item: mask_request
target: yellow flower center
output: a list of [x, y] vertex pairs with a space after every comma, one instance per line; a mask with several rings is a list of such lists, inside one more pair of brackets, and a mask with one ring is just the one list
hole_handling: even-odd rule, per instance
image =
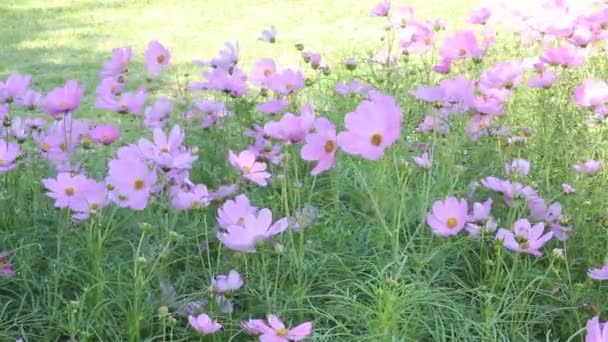
[[93, 210], [95, 210], [99, 208], [99, 204], [95, 202], [94, 202], [90, 204], [90, 208]]
[[287, 337], [289, 333], [289, 330], [286, 328], [281, 328], [277, 330], [276, 331], [276, 335], [280, 337]]
[[168, 153], [169, 151], [170, 150], [166, 147], [162, 147], [161, 149], [160, 147], [160, 151], [164, 153]]
[[455, 218], [453, 217], [449, 217], [447, 221], [447, 227], [451, 229], [455, 228], [458, 224], [458, 220]]
[[248, 166], [243, 166], [242, 168], [244, 173], [247, 174], [251, 173], [251, 168]]
[[192, 208], [195, 209], [199, 209], [203, 206], [202, 205], [200, 201], [193, 201], [192, 204]]
[[158, 55], [157, 57], [157, 61], [160, 65], [161, 64], [165, 61], [165, 56], [163, 55]]
[[61, 143], [60, 146], [59, 145], [61, 151], [65, 152], [67, 149], [67, 145], [65, 143]]
[[332, 140], [328, 140], [325, 145], [324, 148], [324, 150], [328, 153], [329, 153], [333, 152], [335, 148], [335, 144]]
[[4, 165], [5, 161], [1, 159], [0, 160], [0, 166]]
[[134, 188], [137, 190], [142, 190], [145, 184], [143, 180], [141, 179], [136, 179], [134, 183]]
[[268, 76], [273, 72], [269, 69], [265, 69], [263, 73], [265, 77], [266, 76]]
[[236, 223], [238, 224], [236, 225], [240, 225], [244, 222], [244, 218], [243, 217], [239, 217], [239, 218]]
[[528, 249], [530, 246], [530, 244], [527, 237], [519, 235], [518, 234], [515, 238], [515, 239], [522, 249]]
[[65, 101], [61, 101], [63, 102], [60, 102], [59, 107], [63, 109], [67, 108], [68, 106], [68, 105]]
[[41, 149], [46, 152], [48, 152], [50, 150], [51, 146], [47, 143], [45, 143], [47, 142], [43, 143]]
[[72, 187], [68, 187], [66, 188], [65, 189], [65, 193], [67, 196], [71, 196], [74, 195], [75, 191], [76, 190]]
[[429, 37], [425, 37], [424, 42], [424, 44], [428, 46], [429, 45], [431, 44], [431, 38]]
[[378, 134], [374, 134], [371, 138], [371, 144], [375, 146], [380, 146], [380, 145], [382, 142], [382, 135]]
[[286, 89], [288, 90], [292, 90], [293, 88], [293, 84], [291, 83], [287, 83], [285, 86]]
[[466, 50], [461, 48], [459, 51], [459, 56], [462, 57], [466, 55], [467, 53], [467, 51]]

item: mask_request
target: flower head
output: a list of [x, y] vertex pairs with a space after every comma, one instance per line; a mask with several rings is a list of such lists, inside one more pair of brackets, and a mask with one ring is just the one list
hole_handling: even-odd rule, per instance
[[21, 151], [19, 144], [12, 142], [7, 142], [1, 139], [0, 140], [0, 173], [7, 172], [14, 169], [16, 165], [15, 162], [20, 155]]
[[468, 205], [464, 199], [459, 199], [455, 197], [450, 197], [443, 201], [438, 201], [433, 204], [431, 213], [427, 217], [427, 223], [436, 234], [442, 236], [449, 236], [458, 234], [465, 226], [467, 222]]
[[63, 87], [55, 88], [48, 93], [45, 98], [44, 107], [45, 112], [53, 117], [70, 112], [72, 112], [78, 108], [84, 95], [84, 87], [79, 85], [77, 81], [71, 80], [66, 82], [66, 83]]
[[487, 8], [483, 7], [485, 8], [480, 8], [471, 12], [469, 18], [469, 22], [472, 24], [476, 24], [485, 25], [490, 17], [492, 13], [491, 9]]
[[216, 275], [212, 281], [212, 286], [216, 292], [221, 293], [229, 292], [238, 290], [242, 287], [244, 283], [242, 278], [240, 274], [235, 270], [231, 270], [227, 275]]
[[384, 1], [377, 4], [371, 9], [371, 15], [373, 16], [377, 16], [384, 17], [388, 16], [390, 9], [390, 0], [384, 0]]
[[149, 128], [161, 128], [165, 125], [169, 118], [169, 116], [173, 109], [173, 104], [168, 98], [160, 97], [151, 105], [145, 108], [144, 117], [144, 124]]
[[245, 217], [242, 224], [233, 225], [222, 231], [218, 231], [218, 238], [226, 247], [230, 249], [247, 253], [254, 253], [258, 244], [272, 237], [281, 233], [287, 228], [288, 224], [287, 218], [283, 218], [277, 221], [273, 225], [272, 220], [272, 213], [269, 209], [265, 208], [260, 210], [257, 214], [251, 214]]
[[99, 72], [99, 76], [103, 78], [114, 78], [123, 74], [127, 72], [129, 63], [132, 56], [132, 49], [130, 45], [126, 47], [116, 48], [112, 50], [112, 55], [111, 59], [103, 62], [102, 70]]
[[27, 94], [31, 80], [31, 76], [29, 75], [11, 74], [4, 82], [0, 82], [0, 103], [10, 103], [18, 101], [24, 97]]
[[512, 173], [514, 173], [525, 176], [529, 174], [530, 168], [530, 163], [525, 159], [517, 158], [519, 159], [515, 159], [510, 163], [505, 164], [504, 169], [505, 167], [505, 173], [508, 175]]
[[290, 113], [286, 113], [279, 121], [270, 121], [264, 125], [264, 132], [271, 137], [284, 140], [296, 144], [302, 142], [312, 127], [315, 117], [314, 108], [309, 103], [303, 107], [300, 115], [296, 116]]
[[259, 40], [271, 43], [275, 43], [276, 41], [277, 30], [276, 29], [274, 25], [268, 30], [266, 30], [262, 31], [261, 36], [260, 34]]
[[602, 161], [590, 159], [588, 159], [588, 160], [582, 163], [576, 164], [572, 167], [576, 172], [583, 173], [588, 175], [592, 175], [597, 173], [601, 171], [603, 169], [603, 165]]
[[154, 40], [149, 42], [148, 47], [145, 53], [146, 63], [146, 68], [149, 73], [153, 76], [159, 76], [164, 69], [167, 68], [170, 62], [171, 56], [169, 52], [160, 42]]
[[267, 316], [267, 321], [261, 320], [250, 320], [242, 323], [241, 325], [249, 334], [260, 335], [260, 341], [265, 342], [278, 342], [301, 341], [308, 338], [312, 335], [313, 326], [312, 322], [305, 322], [293, 328], [287, 328], [280, 318], [273, 314]]
[[106, 125], [98, 125], [91, 129], [90, 133], [89, 133], [91, 137], [97, 142], [104, 145], [110, 145], [119, 138], [120, 134], [120, 130], [117, 125], [108, 124]]
[[310, 173], [314, 176], [333, 167], [335, 163], [335, 157], [337, 149], [337, 142], [336, 129], [334, 124], [326, 118], [323, 117], [315, 119], [313, 126], [314, 125], [315, 132], [307, 135], [305, 144], [301, 150], [301, 158], [308, 161], [318, 161], [317, 165], [313, 169]]
[[243, 224], [245, 217], [246, 217], [252, 214], [256, 214], [258, 210], [257, 208], [251, 205], [249, 199], [243, 194], [237, 196], [234, 200], [229, 200], [224, 203], [218, 210], [217, 220], [219, 224], [222, 228], [227, 229], [231, 226], [235, 225], [239, 225]]
[[520, 219], [515, 222], [513, 231], [504, 229], [499, 229], [496, 236], [496, 240], [501, 240], [507, 249], [518, 252], [531, 254], [537, 256], [541, 256], [540, 248], [542, 248], [553, 236], [553, 232], [544, 233], [545, 224], [542, 221], [532, 226], [527, 219]]
[[588, 275], [590, 279], [601, 281], [608, 280], [608, 263], [606, 263], [600, 268], [593, 268], [588, 270]]
[[604, 342], [608, 341], [608, 324], [605, 322], [600, 324], [599, 317], [595, 316], [587, 322], [586, 328], [587, 334], [586, 332], [585, 342]]
[[382, 157], [386, 148], [395, 143], [400, 136], [403, 115], [400, 107], [391, 96], [376, 93], [371, 96], [370, 100], [366, 100], [360, 103], [354, 112], [347, 114], [345, 118], [345, 125], [346, 131], [339, 133], [337, 137], [338, 144], [344, 152], [351, 154], [358, 155], [369, 160], [376, 160]]
[[255, 154], [248, 150], [244, 150], [237, 155], [230, 151], [229, 152], [229, 161], [232, 167], [240, 171], [243, 177], [260, 186], [265, 186], [268, 184], [267, 179], [271, 177], [270, 173], [266, 172], [267, 165], [263, 162], [257, 162]]
[[192, 316], [188, 316], [188, 321], [191, 327], [198, 332], [204, 335], [208, 335], [213, 334], [220, 330], [223, 326], [208, 316], [208, 315], [203, 313], [196, 317]]

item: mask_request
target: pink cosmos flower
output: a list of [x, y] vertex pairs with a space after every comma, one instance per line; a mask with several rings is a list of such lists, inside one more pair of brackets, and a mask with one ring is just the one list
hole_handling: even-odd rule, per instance
[[312, 161], [318, 161], [317, 165], [311, 170], [311, 175], [315, 176], [333, 167], [335, 163], [335, 159], [337, 143], [336, 129], [334, 124], [325, 117], [320, 117], [315, 120], [314, 123], [315, 132], [307, 135], [305, 144], [301, 150], [301, 156], [303, 160]]
[[384, 0], [384, 1], [375, 5], [371, 10], [371, 15], [373, 16], [377, 16], [384, 17], [388, 16], [390, 10], [391, 4], [390, 5], [390, 0]]
[[4, 82], [0, 82], [0, 103], [11, 103], [17, 101], [23, 97], [28, 91], [31, 80], [31, 76], [29, 75], [11, 74]]
[[448, 123], [447, 118], [443, 118], [441, 114], [436, 115], [438, 116], [432, 115], [426, 115], [423, 120], [418, 126], [416, 130], [420, 132], [435, 132], [441, 134], [447, 134], [450, 128]]
[[244, 72], [234, 66], [233, 68], [229, 70], [218, 68], [203, 72], [203, 76], [208, 80], [205, 82], [191, 83], [189, 87], [192, 89], [205, 90], [216, 90], [221, 91], [233, 97], [239, 97], [245, 94], [247, 90], [247, 83], [246, 85], [247, 76]]
[[311, 66], [313, 69], [317, 69], [320, 66], [321, 62], [321, 58], [322, 58], [321, 54], [317, 53], [310, 53], [309, 57]]
[[275, 114], [283, 112], [288, 107], [289, 103], [287, 100], [283, 99], [272, 99], [257, 105], [256, 107], [256, 111], [263, 113], [270, 114]]
[[227, 200], [218, 210], [217, 215], [217, 219], [219, 226], [227, 230], [230, 226], [237, 225], [242, 225], [246, 217], [257, 213], [258, 209], [250, 204], [249, 199], [243, 194], [237, 196], [234, 200]]
[[483, 186], [490, 190], [501, 193], [503, 194], [503, 198], [507, 206], [512, 207], [514, 198], [523, 198], [527, 200], [534, 198], [539, 197], [537, 192], [529, 186], [525, 186], [520, 183], [503, 180], [496, 177], [486, 177], [480, 181]]
[[15, 273], [13, 266], [9, 260], [8, 257], [8, 253], [6, 252], [0, 252], [0, 276], [6, 277], [10, 277], [14, 275]]
[[71, 80], [66, 82], [66, 83], [63, 87], [55, 88], [46, 95], [44, 105], [44, 109], [46, 113], [54, 117], [63, 114], [75, 111], [79, 106], [84, 94], [84, 87], [79, 85], [77, 81]]
[[42, 107], [44, 103], [44, 99], [42, 95], [38, 92], [31, 89], [28, 89], [21, 97], [17, 99], [15, 103], [20, 106], [24, 107], [29, 110], [36, 110]]
[[96, 93], [98, 97], [109, 96], [107, 97], [115, 96], [119, 96], [122, 92], [124, 88], [125, 84], [118, 81], [114, 78], [103, 78], [96, 89]]
[[540, 222], [532, 226], [527, 219], [520, 219], [515, 222], [513, 231], [504, 229], [499, 229], [496, 236], [496, 240], [501, 240], [507, 249], [518, 252], [531, 254], [536, 256], [540, 256], [543, 254], [538, 250], [541, 248], [553, 237], [553, 233], [549, 232], [543, 235], [545, 226], [543, 222]]
[[268, 76], [268, 87], [275, 92], [284, 95], [288, 95], [296, 90], [304, 87], [304, 77], [300, 71], [295, 71], [291, 69], [285, 69], [284, 71], [278, 72], [273, 73]]
[[395, 8], [391, 11], [390, 16], [390, 20], [392, 27], [397, 28], [404, 28], [411, 24], [415, 22], [414, 13], [413, 7], [405, 6], [400, 6], [402, 7]]
[[585, 342], [608, 342], [608, 324], [605, 322], [600, 324], [599, 317], [595, 316], [587, 322], [586, 328], [587, 334], [586, 332]]
[[186, 135], [178, 125], [174, 125], [169, 134], [165, 134], [162, 129], [156, 127], [153, 131], [153, 141], [141, 137], [138, 142], [138, 146], [142, 154], [146, 159], [154, 162], [166, 172], [171, 169], [178, 170], [191, 169], [192, 163], [198, 159], [198, 156], [193, 155], [192, 150], [186, 148], [183, 144]]
[[445, 38], [439, 50], [439, 54], [444, 61], [451, 61], [468, 58], [482, 58], [485, 52], [478, 44], [475, 34], [471, 31], [458, 31], [453, 34]]
[[172, 186], [170, 189], [171, 205], [177, 209], [193, 209], [206, 207], [210, 201], [208, 189], [205, 184], [193, 184], [190, 180], [186, 179], [182, 184]]
[[272, 25], [270, 29], [262, 31], [261, 36], [260, 34], [259, 40], [271, 43], [275, 43], [276, 39], [277, 31], [274, 25]]
[[427, 25], [417, 23], [419, 24], [412, 25], [405, 31], [401, 38], [400, 42], [400, 46], [405, 49], [409, 53], [414, 53], [422, 55], [426, 54], [433, 46], [435, 39], [434, 35], [434, 31], [432, 27]]
[[212, 282], [212, 286], [217, 293], [222, 293], [235, 291], [241, 288], [244, 283], [242, 278], [240, 274], [235, 270], [231, 270], [227, 275], [218, 275], [213, 278]]
[[132, 55], [132, 49], [130, 45], [126, 47], [116, 48], [112, 50], [112, 58], [109, 60], [103, 62], [103, 66], [101, 71], [99, 73], [100, 78], [113, 78], [123, 74], [127, 72], [129, 63], [131, 59]]
[[119, 98], [112, 94], [106, 94], [98, 96], [95, 103], [96, 108], [102, 109], [113, 112], [124, 114], [128, 113], [138, 115], [141, 111], [142, 108], [145, 103], [147, 96], [146, 92], [142, 89], [141, 89], [134, 93], [130, 92], [122, 93]]
[[98, 125], [93, 128], [89, 133], [91, 137], [97, 142], [104, 145], [109, 145], [116, 141], [120, 135], [120, 129], [115, 125], [110, 124], [106, 125]]
[[274, 60], [269, 58], [262, 58], [255, 63], [252, 69], [250, 76], [250, 81], [255, 85], [261, 88], [268, 88], [268, 77], [276, 72], [276, 64]]
[[358, 80], [352, 80], [350, 83], [338, 82], [336, 84], [335, 90], [338, 95], [358, 94], [364, 96], [368, 96], [375, 89], [370, 85], [362, 82]]
[[376, 93], [371, 96], [370, 100], [362, 101], [358, 106], [354, 112], [348, 113], [345, 117], [345, 126], [346, 130], [338, 134], [337, 139], [338, 144], [345, 153], [357, 155], [369, 160], [376, 160], [382, 157], [386, 148], [393, 144], [399, 139], [403, 117], [401, 109], [394, 99], [387, 95]]
[[550, 70], [545, 70], [547, 71], [542, 71], [539, 75], [528, 78], [528, 86], [531, 88], [549, 88], [558, 80], [558, 76], [554, 72]]
[[189, 315], [188, 318], [189, 325], [195, 330], [200, 333], [204, 335], [208, 335], [213, 334], [220, 330], [223, 326], [208, 316], [208, 315], [203, 313], [196, 317]]
[[563, 183], [562, 186], [562, 190], [564, 193], [565, 194], [572, 194], [576, 192], [576, 189], [571, 185], [567, 183]]
[[234, 68], [238, 64], [239, 58], [239, 46], [238, 42], [233, 43], [229, 42], [224, 42], [224, 49], [219, 50], [219, 56], [208, 61], [202, 61], [198, 60], [194, 63], [203, 66], [209, 66], [218, 69], [222, 69], [228, 71]]
[[427, 223], [431, 228], [435, 234], [442, 236], [450, 236], [458, 234], [465, 226], [467, 222], [468, 205], [465, 200], [454, 197], [449, 197], [444, 201], [438, 201], [433, 204], [431, 213], [427, 217]]
[[110, 198], [120, 206], [130, 208], [134, 210], [142, 210], [147, 206], [148, 200], [157, 179], [157, 174], [155, 169], [150, 167], [144, 162], [138, 159], [130, 158], [118, 158], [110, 161], [107, 182], [111, 189], [110, 194]]
[[309, 338], [312, 334], [313, 326], [313, 322], [305, 322], [291, 329], [287, 328], [283, 322], [275, 315], [268, 315], [267, 321], [261, 320], [259, 319], [242, 322], [241, 326], [249, 333], [255, 335], [260, 335], [260, 341], [265, 342], [278, 342], [301, 341]]
[[543, 55], [540, 57], [540, 61], [554, 66], [561, 66], [565, 68], [573, 68], [578, 66], [582, 64], [585, 57], [582, 51], [578, 49], [572, 45], [565, 45], [567, 46], [556, 48], [549, 48], [545, 50]]
[[544, 199], [540, 197], [535, 197], [528, 200], [528, 207], [531, 213], [531, 215], [535, 220], [544, 222], [545, 224], [549, 226], [555, 238], [561, 241], [567, 240], [569, 236], [569, 232], [573, 230], [571, 226], [563, 226], [562, 221], [563, 217], [562, 212], [562, 203], [556, 202], [547, 207]]
[[287, 218], [283, 218], [277, 221], [273, 225], [272, 220], [272, 213], [269, 209], [265, 208], [260, 210], [257, 214], [251, 214], [245, 217], [242, 224], [233, 225], [222, 231], [218, 231], [218, 238], [226, 247], [230, 249], [247, 253], [254, 253], [259, 243], [283, 232], [287, 228], [288, 224]]
[[608, 101], [608, 84], [602, 81], [588, 79], [581, 85], [575, 88], [573, 101], [580, 106], [585, 107], [597, 107], [605, 105]]
[[487, 8], [483, 7], [485, 8], [480, 8], [471, 12], [469, 18], [469, 23], [474, 24], [485, 25], [490, 17], [492, 13], [491, 9]]
[[46, 195], [55, 200], [55, 207], [60, 208], [71, 208], [80, 201], [83, 194], [88, 191], [91, 183], [87, 177], [81, 174], [73, 176], [68, 173], [58, 173], [55, 179], [51, 178], [43, 179], [42, 183], [48, 191]]
[[588, 271], [588, 275], [591, 279], [600, 281], [604, 280], [608, 280], [608, 263], [602, 266], [604, 267], [591, 269]]
[[15, 162], [19, 156], [21, 152], [20, 145], [14, 142], [7, 142], [1, 139], [0, 140], [0, 173], [8, 172], [14, 169], [16, 165]]
[[429, 169], [431, 166], [431, 161], [430, 161], [428, 152], [424, 152], [421, 156], [416, 156], [412, 157], [412, 158], [416, 164], [417, 165], [420, 167], [425, 169]]
[[274, 138], [284, 140], [296, 144], [302, 142], [312, 127], [315, 117], [314, 108], [309, 103], [303, 107], [300, 115], [296, 116], [290, 113], [286, 113], [279, 121], [270, 121], [264, 125], [264, 132], [269, 136]]
[[106, 185], [102, 182], [98, 182], [92, 179], [87, 179], [84, 181], [82, 186], [84, 190], [80, 192], [74, 199], [69, 207], [75, 212], [73, 218], [81, 221], [89, 218], [91, 214], [97, 212], [107, 205], [108, 201]]
[[226, 106], [226, 103], [222, 101], [203, 100], [201, 101], [193, 101], [192, 106], [186, 114], [187, 119], [192, 121], [196, 121], [200, 120], [200, 124], [202, 128], [207, 128], [213, 125], [219, 125], [222, 119], [230, 114]]
[[481, 203], [478, 202], [474, 203], [473, 208], [473, 212], [471, 216], [472, 221], [477, 222], [483, 222], [487, 220], [490, 216], [493, 202], [491, 198], [488, 198], [487, 200]]
[[160, 75], [163, 70], [167, 68], [170, 62], [171, 56], [169, 52], [160, 42], [154, 40], [149, 42], [148, 47], [145, 53], [146, 63], [146, 69], [152, 76], [156, 77]]
[[240, 171], [243, 177], [260, 186], [267, 186], [267, 180], [271, 177], [270, 173], [266, 172], [267, 165], [263, 162], [257, 162], [254, 153], [248, 150], [241, 151], [238, 156], [231, 151], [229, 151], [229, 161], [232, 167]]
[[530, 168], [530, 163], [525, 159], [517, 158], [519, 159], [515, 159], [510, 163], [505, 164], [504, 169], [505, 167], [505, 173], [508, 175], [512, 173], [516, 173], [524, 176], [529, 174]]
[[597, 173], [601, 171], [603, 169], [603, 165], [602, 161], [590, 159], [589, 159], [585, 161], [585, 162], [577, 164], [574, 165], [573, 168], [576, 172], [583, 173], [588, 175], [592, 175]]
[[166, 124], [173, 109], [173, 104], [168, 98], [160, 97], [151, 105], [145, 108], [144, 117], [144, 124], [149, 128], [162, 128]]
[[239, 188], [238, 184], [226, 184], [228, 185], [223, 185], [219, 186], [217, 190], [214, 192], [210, 192], [209, 197], [210, 200], [214, 201], [218, 200], [223, 199], [232, 195], [237, 192]]

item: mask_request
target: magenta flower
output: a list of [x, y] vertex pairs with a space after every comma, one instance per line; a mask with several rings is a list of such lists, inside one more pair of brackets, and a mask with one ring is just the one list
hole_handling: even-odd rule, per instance
[[469, 23], [474, 24], [485, 25], [490, 17], [492, 13], [490, 9], [485, 7], [472, 11], [470, 14], [469, 19]]
[[588, 275], [592, 280], [596, 280], [601, 281], [608, 280], [608, 263], [605, 263], [601, 268], [597, 268], [589, 269], [588, 274]]
[[23, 97], [28, 92], [31, 79], [30, 75], [11, 74], [4, 82], [0, 82], [0, 103], [11, 103], [17, 101]]
[[573, 101], [580, 106], [585, 107], [599, 107], [605, 105], [608, 101], [608, 84], [602, 81], [588, 79], [581, 85], [575, 88]]
[[173, 109], [173, 105], [171, 101], [167, 98], [161, 97], [156, 100], [153, 104], [145, 108], [144, 117], [144, 124], [149, 128], [161, 128], [165, 125], [169, 118], [169, 116]]
[[116, 48], [112, 50], [112, 55], [111, 59], [103, 62], [102, 70], [98, 73], [101, 78], [114, 78], [120, 76], [128, 71], [128, 65], [131, 59], [132, 55], [132, 49], [130, 45], [126, 47]]
[[295, 71], [291, 69], [285, 69], [285, 70], [268, 75], [268, 87], [275, 92], [284, 95], [288, 95], [296, 90], [304, 87], [304, 77], [300, 71]]
[[250, 76], [250, 81], [255, 85], [261, 88], [268, 88], [268, 77], [276, 72], [276, 64], [274, 60], [269, 58], [262, 58], [255, 63], [252, 69]]
[[236, 225], [242, 225], [246, 217], [257, 213], [258, 209], [250, 204], [249, 199], [243, 194], [237, 196], [234, 200], [228, 200], [218, 209], [217, 218], [218, 223], [222, 228], [227, 229], [231, 226]]
[[254, 253], [258, 244], [272, 237], [281, 233], [287, 228], [288, 224], [287, 218], [283, 218], [277, 221], [273, 225], [272, 220], [272, 213], [269, 209], [265, 208], [260, 210], [257, 214], [251, 214], [245, 217], [242, 224], [233, 225], [224, 230], [218, 232], [218, 238], [226, 247], [230, 249], [247, 253]]
[[240, 274], [235, 270], [231, 270], [227, 275], [218, 275], [213, 278], [212, 282], [212, 286], [214, 290], [218, 293], [232, 292], [237, 290], [241, 288], [244, 283], [242, 278]]
[[311, 170], [311, 175], [315, 176], [333, 167], [335, 163], [335, 158], [337, 146], [337, 138], [335, 125], [331, 121], [324, 117], [320, 117], [315, 120], [313, 125], [314, 125], [315, 132], [307, 135], [305, 144], [301, 150], [301, 156], [303, 160], [312, 161], [318, 161], [317, 165]]
[[208, 315], [203, 313], [196, 317], [189, 315], [188, 320], [189, 324], [193, 329], [201, 334], [206, 335], [214, 334], [222, 328], [222, 325], [208, 316]]
[[76, 81], [70, 79], [64, 86], [59, 88], [55, 88], [48, 93], [45, 98], [44, 109], [46, 113], [54, 117], [63, 114], [75, 111], [79, 106], [84, 94], [84, 87], [79, 85]]
[[314, 108], [309, 103], [303, 107], [300, 115], [296, 116], [290, 113], [286, 113], [279, 121], [270, 121], [264, 125], [264, 132], [269, 136], [274, 138], [284, 140], [296, 144], [302, 142], [312, 127], [315, 117]]
[[268, 30], [265, 30], [263, 31], [258, 39], [265, 42], [274, 43], [276, 42], [276, 39], [277, 31], [274, 25]]
[[412, 7], [406, 6], [400, 6], [402, 7], [395, 8], [391, 11], [390, 16], [390, 20], [392, 27], [397, 28], [404, 28], [413, 23], [415, 19], [414, 16], [414, 11]]
[[283, 112], [288, 107], [289, 103], [287, 100], [283, 99], [272, 99], [257, 105], [256, 107], [256, 111], [263, 113], [270, 114], [275, 114]]
[[416, 156], [412, 157], [412, 158], [416, 164], [417, 165], [422, 168], [427, 169], [429, 169], [431, 166], [431, 159], [430, 161], [428, 152], [424, 152], [421, 156]]
[[14, 275], [15, 273], [13, 266], [9, 260], [8, 257], [8, 253], [6, 252], [0, 252], [0, 276], [6, 277], [10, 277]]
[[146, 69], [151, 75], [155, 77], [160, 75], [163, 70], [167, 68], [170, 62], [171, 56], [169, 52], [160, 42], [154, 40], [149, 42], [148, 47], [145, 53], [146, 63]]
[[508, 175], [512, 173], [514, 173], [525, 176], [529, 174], [530, 168], [530, 163], [525, 159], [517, 158], [519, 159], [515, 159], [510, 163], [505, 164], [504, 169], [505, 167], [505, 173]]
[[444, 201], [438, 201], [433, 204], [431, 213], [427, 217], [427, 223], [431, 228], [435, 234], [442, 236], [450, 236], [458, 234], [465, 226], [467, 222], [468, 205], [465, 200], [454, 197], [449, 197]]
[[531, 88], [549, 88], [558, 80], [558, 76], [554, 72], [550, 70], [545, 70], [547, 71], [542, 71], [539, 75], [528, 78], [528, 86]]
[[260, 186], [267, 186], [267, 180], [271, 177], [270, 173], [266, 172], [267, 165], [263, 162], [257, 162], [254, 153], [248, 150], [241, 151], [238, 156], [231, 151], [229, 151], [229, 161], [232, 167], [240, 171], [243, 177]]
[[80, 199], [83, 193], [87, 192], [91, 184], [86, 176], [80, 174], [73, 176], [68, 173], [58, 173], [55, 179], [49, 178], [42, 180], [42, 183], [48, 191], [46, 195], [55, 200], [55, 207], [60, 208], [72, 208]]
[[143, 89], [141, 89], [134, 93], [130, 92], [122, 93], [119, 98], [112, 94], [106, 94], [98, 96], [95, 103], [96, 108], [118, 113], [125, 114], [131, 113], [136, 115], [140, 113], [142, 108], [145, 103], [147, 95]]
[[255, 335], [260, 335], [260, 341], [265, 342], [278, 342], [301, 341], [308, 338], [312, 335], [313, 326], [313, 322], [305, 322], [291, 329], [287, 328], [283, 322], [275, 315], [269, 315], [267, 321], [261, 320], [251, 320], [242, 322], [241, 326], [249, 333]]
[[0, 140], [0, 173], [6, 172], [10, 171], [14, 169], [16, 165], [15, 163], [21, 152], [20, 145], [14, 142], [7, 142], [1, 139]]
[[205, 184], [194, 184], [190, 181], [186, 179], [182, 184], [172, 186], [170, 189], [171, 204], [173, 208], [180, 209], [197, 209], [206, 207], [210, 201], [208, 189]]
[[384, 17], [388, 16], [390, 10], [391, 4], [390, 5], [390, 0], [384, 0], [384, 1], [375, 5], [371, 10], [371, 15], [373, 16], [377, 16]]
[[445, 38], [439, 50], [439, 54], [442, 58], [443, 61], [451, 61], [468, 58], [482, 58], [485, 52], [478, 44], [475, 34], [471, 31], [457, 31], [457, 32]]
[[564, 193], [565, 194], [574, 194], [576, 191], [576, 189], [571, 185], [567, 183], [563, 183], [562, 186], [562, 190]]
[[93, 128], [89, 133], [91, 138], [95, 141], [101, 144], [105, 145], [109, 145], [116, 141], [120, 135], [120, 129], [115, 125], [109, 124], [107, 125], [98, 125]]
[[565, 45], [567, 46], [556, 48], [549, 48], [545, 50], [543, 55], [540, 57], [540, 61], [554, 66], [561, 66], [565, 68], [573, 68], [578, 66], [582, 64], [585, 57], [582, 51], [578, 49], [572, 45]]
[[586, 329], [587, 332], [585, 338], [585, 342], [608, 342], [608, 324], [605, 322], [600, 324], [599, 317], [595, 316], [587, 322]]
[[125, 158], [110, 160], [108, 177], [106, 182], [112, 190], [110, 192], [110, 198], [121, 207], [126, 207], [135, 210], [143, 210], [147, 205], [149, 197], [156, 182], [157, 178], [156, 170], [150, 167], [144, 162], [138, 159]]
[[357, 155], [369, 160], [376, 160], [382, 157], [386, 148], [390, 146], [399, 139], [403, 117], [401, 109], [393, 98], [382, 94], [376, 93], [371, 96], [370, 100], [363, 101], [359, 104], [354, 112], [348, 113], [345, 117], [345, 126], [346, 130], [338, 134], [337, 139], [338, 144], [345, 153]]
[[583, 173], [588, 175], [592, 175], [597, 173], [601, 171], [603, 169], [603, 165], [602, 161], [590, 159], [589, 159], [582, 163], [576, 164], [572, 167], [576, 172]]
[[499, 229], [496, 236], [496, 240], [501, 240], [507, 249], [518, 252], [531, 254], [536, 256], [540, 256], [542, 255], [539, 249], [543, 247], [553, 236], [553, 232], [549, 232], [543, 235], [545, 227], [544, 223], [540, 222], [532, 226], [527, 219], [520, 219], [515, 222], [513, 231], [504, 229]]

